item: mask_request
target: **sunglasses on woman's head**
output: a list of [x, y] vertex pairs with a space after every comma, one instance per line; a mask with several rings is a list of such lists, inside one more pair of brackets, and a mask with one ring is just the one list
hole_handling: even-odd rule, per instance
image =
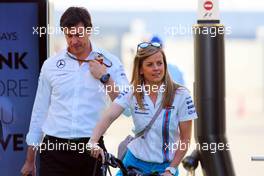
[[139, 49], [144, 49], [150, 46], [156, 47], [157, 48], [161, 48], [162, 46], [160, 43], [156, 42], [144, 42], [139, 44], [138, 44], [137, 48], [137, 52]]

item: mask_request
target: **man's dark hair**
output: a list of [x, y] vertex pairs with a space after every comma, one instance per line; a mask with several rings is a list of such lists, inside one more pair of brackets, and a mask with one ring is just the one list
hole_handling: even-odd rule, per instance
[[61, 17], [60, 22], [60, 27], [63, 28], [70, 28], [75, 26], [80, 23], [83, 23], [85, 28], [90, 27], [92, 27], [92, 24], [91, 17], [87, 9], [83, 7], [69, 7], [63, 14]]

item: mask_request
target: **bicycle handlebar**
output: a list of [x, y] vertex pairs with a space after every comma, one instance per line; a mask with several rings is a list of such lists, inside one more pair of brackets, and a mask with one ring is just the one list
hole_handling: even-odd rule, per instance
[[[114, 168], [119, 168], [123, 174], [123, 176], [160, 176], [160, 174], [156, 173], [147, 174], [143, 174], [141, 170], [137, 168], [129, 166], [128, 168], [125, 167], [122, 161], [117, 158], [113, 155], [105, 151], [104, 152], [105, 161], [102, 165], [102, 168], [103, 172], [105, 175], [106, 176], [106, 171], [109, 165], [110, 166]], [[98, 159], [99, 160], [101, 161], [101, 154]], [[90, 154], [90, 151], [87, 152]]]

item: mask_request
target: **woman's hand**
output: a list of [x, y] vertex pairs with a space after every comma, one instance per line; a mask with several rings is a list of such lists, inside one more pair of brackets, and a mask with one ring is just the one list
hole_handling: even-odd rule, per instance
[[99, 156], [101, 156], [102, 162], [103, 164], [105, 161], [105, 157], [103, 149], [98, 145], [98, 143], [91, 141], [89, 141], [89, 146], [91, 147], [90, 150], [90, 156], [91, 156], [98, 159]]
[[171, 171], [167, 171], [167, 169], [165, 172], [160, 175], [165, 176], [174, 176], [169, 172]]

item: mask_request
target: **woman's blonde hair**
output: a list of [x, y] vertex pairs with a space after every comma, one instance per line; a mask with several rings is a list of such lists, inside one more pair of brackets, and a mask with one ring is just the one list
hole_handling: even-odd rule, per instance
[[[165, 108], [172, 105], [173, 101], [176, 91], [180, 86], [174, 82], [173, 81], [170, 76], [168, 70], [166, 58], [164, 51], [160, 48], [151, 45], [147, 47], [142, 49], [138, 49], [136, 55], [134, 59], [134, 63], [132, 77], [131, 83], [134, 88], [136, 88], [140, 86], [143, 86], [144, 82], [144, 80], [143, 75], [140, 74], [140, 70], [142, 66], [144, 60], [160, 51], [162, 53], [165, 70], [165, 73], [163, 78], [162, 81], [164, 83], [165, 87], [164, 86], [165, 91], [163, 93], [162, 104], [163, 108]], [[143, 91], [134, 91], [134, 96], [135, 96], [140, 109], [141, 109], [145, 110], [143, 101], [144, 93]]]

